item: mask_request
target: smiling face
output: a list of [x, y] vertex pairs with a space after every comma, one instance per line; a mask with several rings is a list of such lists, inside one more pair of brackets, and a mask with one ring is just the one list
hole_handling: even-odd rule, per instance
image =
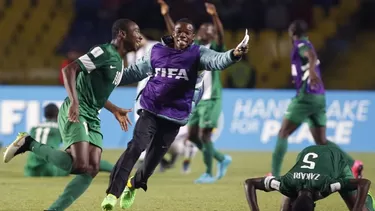
[[181, 50], [185, 49], [192, 44], [195, 36], [194, 32], [194, 28], [192, 24], [183, 22], [178, 22], [175, 26], [174, 30], [172, 34], [174, 40], [175, 46], [177, 49]]
[[126, 32], [126, 36], [125, 36], [123, 44], [125, 49], [128, 51], [134, 51], [138, 50], [141, 46], [142, 36], [140, 32], [139, 26], [135, 23], [133, 22], [129, 24], [128, 24]]

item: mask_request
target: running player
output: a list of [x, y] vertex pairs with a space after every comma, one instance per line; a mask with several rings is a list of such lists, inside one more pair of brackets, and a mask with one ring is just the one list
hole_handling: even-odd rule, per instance
[[[44, 109], [44, 116], [46, 121], [32, 128], [30, 132], [30, 136], [34, 138], [38, 142], [49, 146], [55, 149], [59, 149], [62, 141], [57, 122], [58, 115], [59, 109], [55, 104], [52, 103], [47, 105]], [[61, 169], [39, 157], [39, 156], [32, 152], [30, 152], [27, 159], [24, 169], [24, 175], [28, 177], [32, 177], [49, 176], [54, 177], [63, 176], [67, 176], [71, 173], [62, 169]], [[101, 160], [100, 163], [99, 171], [111, 172], [113, 165], [105, 160]]]
[[[189, 140], [195, 144], [203, 153], [203, 159], [206, 166], [206, 172], [199, 177], [194, 183], [212, 183], [221, 178], [225, 175], [229, 164], [231, 163], [232, 159], [229, 155], [225, 155], [216, 150], [211, 139], [212, 135], [213, 129], [217, 127], [219, 118], [221, 113], [221, 93], [222, 87], [219, 71], [207, 71], [204, 76], [203, 80], [204, 88], [204, 92], [201, 100], [193, 112], [188, 123], [189, 127]], [[213, 24], [209, 23], [205, 23], [200, 26], [195, 43], [218, 52], [225, 52], [224, 41], [224, 30], [214, 5], [209, 3], [205, 3], [207, 13], [212, 17]], [[168, 30], [173, 29], [174, 23], [169, 14], [169, 6], [162, 0], [157, 0], [161, 7], [161, 13], [165, 20]], [[218, 162], [217, 173], [215, 178], [212, 172], [213, 162], [214, 157]]]
[[307, 147], [298, 155], [296, 163], [284, 176], [279, 177], [267, 176], [269, 177], [247, 179], [245, 182], [245, 190], [247, 199], [251, 210], [258, 211], [259, 209], [257, 202], [256, 189], [267, 192], [276, 190], [286, 196], [283, 203], [283, 211], [293, 210], [296, 211], [313, 211], [315, 206], [314, 201], [324, 198], [333, 193], [338, 191], [350, 210], [362, 211], [364, 204], [368, 211], [374, 211], [373, 197], [369, 193], [370, 181], [366, 179], [355, 179], [348, 164], [347, 156], [335, 146], [316, 145]]
[[[4, 154], [4, 162], [7, 163], [15, 156], [27, 151], [31, 151], [43, 159], [66, 171], [77, 174], [67, 186], [64, 191], [54, 203], [50, 206], [48, 210], [65, 210], [78, 198], [85, 192], [98, 172], [102, 150], [102, 137], [100, 126], [99, 112], [104, 107], [112, 113], [120, 123], [122, 129], [127, 130], [129, 120], [127, 115], [130, 110], [120, 108], [107, 101], [111, 93], [119, 84], [123, 76], [126, 77], [129, 83], [134, 83], [144, 78], [140, 78], [139, 73], [132, 69], [124, 73], [124, 63], [123, 59], [127, 52], [136, 50], [140, 44], [141, 38], [139, 27], [136, 23], [127, 19], [119, 19], [112, 25], [112, 43], [100, 45], [95, 47], [75, 61], [64, 68], [63, 72], [64, 76], [64, 84], [69, 96], [65, 100], [60, 109], [58, 117], [58, 122], [60, 131], [65, 147], [65, 151], [61, 151], [44, 144], [38, 142], [26, 133], [20, 133], [14, 142], [10, 144]], [[76, 82], [76, 74], [79, 74]]]
[[[183, 168], [182, 173], [189, 173], [190, 169], [189, 165], [191, 160], [195, 155], [196, 149], [192, 144], [184, 142], [186, 141], [188, 132], [186, 128], [182, 127], [179, 132], [175, 140], [172, 144], [168, 152], [172, 158], [170, 160], [164, 159], [161, 161], [160, 166], [161, 171], [173, 167], [178, 157], [183, 151], [185, 155], [185, 159], [183, 164]], [[127, 54], [127, 60], [128, 64], [134, 64], [137, 60], [142, 58], [145, 54], [147, 52], [158, 42], [146, 39], [142, 34], [142, 39], [140, 48], [135, 52], [131, 52]], [[141, 94], [141, 92], [147, 84], [149, 77], [148, 77], [137, 83], [137, 96]], [[141, 154], [135, 167], [136, 169], [143, 163], [145, 156], [146, 152], [144, 150]], [[141, 109], [139, 100], [136, 100], [134, 110], [137, 111]], [[134, 114], [134, 123], [138, 120], [139, 116], [136, 111]]]
[[[124, 72], [135, 69], [141, 72], [149, 72], [151, 68], [154, 71], [143, 91], [140, 99], [140, 103], [142, 108], [139, 112], [140, 117], [135, 125], [133, 139], [128, 143], [128, 147], [118, 160], [111, 174], [110, 183], [107, 191], [107, 195], [102, 204], [103, 210], [113, 210], [118, 198], [121, 196], [120, 206], [123, 208], [129, 208], [133, 203], [135, 198], [136, 190], [140, 188], [147, 191], [147, 182], [148, 180], [174, 140], [181, 126], [187, 124], [192, 108], [202, 94], [194, 88], [199, 80], [199, 73], [203, 70], [222, 70], [239, 60], [247, 51], [247, 35], [242, 43], [235, 49], [230, 50], [224, 53], [219, 53], [198, 45], [193, 44], [194, 34], [194, 27], [190, 20], [186, 19], [182, 19], [176, 23], [172, 36], [163, 37], [164, 44], [155, 44], [150, 53], [145, 56], [134, 65], [130, 65]], [[145, 160], [141, 168], [138, 169], [134, 176], [128, 180], [131, 171], [140, 154], [147, 148]]]
[[[288, 142], [288, 138], [305, 120], [309, 124], [310, 130], [316, 144], [325, 145], [338, 146], [326, 139], [326, 104], [325, 91], [320, 72], [320, 62], [317, 57], [316, 51], [306, 35], [307, 31], [307, 24], [302, 21], [294, 21], [289, 28], [289, 34], [293, 42], [293, 47], [291, 56], [292, 64], [291, 68], [292, 72], [293, 81], [297, 90], [296, 97], [293, 98], [285, 114], [281, 128], [279, 132], [275, 149], [272, 158], [272, 176], [280, 176], [281, 166], [287, 150]], [[356, 161], [346, 154], [345, 154], [356, 178], [360, 178], [362, 173], [363, 165], [361, 161]]]

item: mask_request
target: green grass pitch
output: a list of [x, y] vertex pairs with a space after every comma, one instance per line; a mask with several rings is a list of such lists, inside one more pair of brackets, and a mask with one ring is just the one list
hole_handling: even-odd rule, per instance
[[[226, 177], [214, 184], [200, 185], [193, 184], [194, 180], [205, 170], [199, 152], [192, 165], [192, 173], [188, 175], [180, 175], [180, 160], [177, 167], [165, 173], [156, 172], [150, 179], [148, 192], [138, 191], [136, 201], [130, 211], [238, 211], [249, 210], [245, 197], [242, 183], [247, 178], [261, 176], [270, 171], [271, 153], [257, 152], [227, 152], [234, 158]], [[24, 178], [22, 172], [26, 156], [22, 154], [7, 164], [0, 162], [0, 191], [1, 201], [0, 210], [5, 211], [40, 211], [48, 207], [57, 197], [71, 178]], [[101, 210], [100, 205], [105, 193], [108, 183], [109, 173], [100, 173], [93, 182], [87, 192], [76, 201], [68, 210], [75, 211], [92, 211]], [[260, 208], [263, 211], [272, 211], [279, 210], [280, 203], [282, 196], [277, 192], [269, 193], [258, 192]], [[332, 211], [347, 210], [343, 202], [337, 194], [335, 194], [317, 203], [316, 210]], [[365, 165], [365, 176], [370, 179], [375, 178], [375, 171], [374, 162], [375, 154], [353, 154], [354, 157], [363, 161]], [[120, 155], [121, 150], [106, 150], [103, 154], [103, 158], [114, 163]], [[297, 153], [288, 153], [283, 168], [283, 173], [292, 166]], [[370, 190], [375, 191], [374, 186]]]

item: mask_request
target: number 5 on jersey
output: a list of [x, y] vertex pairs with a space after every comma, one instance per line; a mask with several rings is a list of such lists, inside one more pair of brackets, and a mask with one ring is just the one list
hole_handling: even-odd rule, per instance
[[318, 156], [316, 153], [308, 153], [304, 156], [303, 161], [303, 163], [307, 164], [306, 165], [302, 165], [300, 168], [314, 169], [316, 164], [315, 163], [315, 162], [311, 160], [313, 160], [319, 157]]

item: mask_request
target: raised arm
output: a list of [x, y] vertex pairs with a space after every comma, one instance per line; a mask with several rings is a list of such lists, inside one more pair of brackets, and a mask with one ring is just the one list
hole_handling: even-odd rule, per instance
[[205, 3], [207, 13], [210, 15], [211, 15], [214, 26], [217, 33], [217, 45], [221, 48], [225, 47], [224, 46], [224, 28], [222, 23], [218, 15], [215, 5], [214, 5], [210, 3]]
[[158, 2], [161, 8], [161, 13], [163, 16], [169, 34], [173, 34], [172, 33], [174, 29], [174, 22], [171, 17], [169, 13], [169, 5], [163, 0], [158, 0]]
[[146, 53], [143, 57], [139, 59], [133, 64], [132, 64], [125, 68], [123, 74], [122, 79], [120, 84], [122, 85], [126, 85], [141, 81], [142, 80], [152, 74], [152, 69], [150, 60], [151, 52], [152, 47], [149, 52]]
[[[253, 211], [259, 211], [259, 208], [257, 200], [256, 190], [262, 190], [266, 192], [272, 191], [276, 189], [274, 188], [273, 187], [272, 182], [274, 179], [274, 177], [263, 177], [259, 178], [255, 178], [247, 179], [244, 184], [246, 197], [250, 208]], [[274, 181], [277, 182], [279, 181]]]

